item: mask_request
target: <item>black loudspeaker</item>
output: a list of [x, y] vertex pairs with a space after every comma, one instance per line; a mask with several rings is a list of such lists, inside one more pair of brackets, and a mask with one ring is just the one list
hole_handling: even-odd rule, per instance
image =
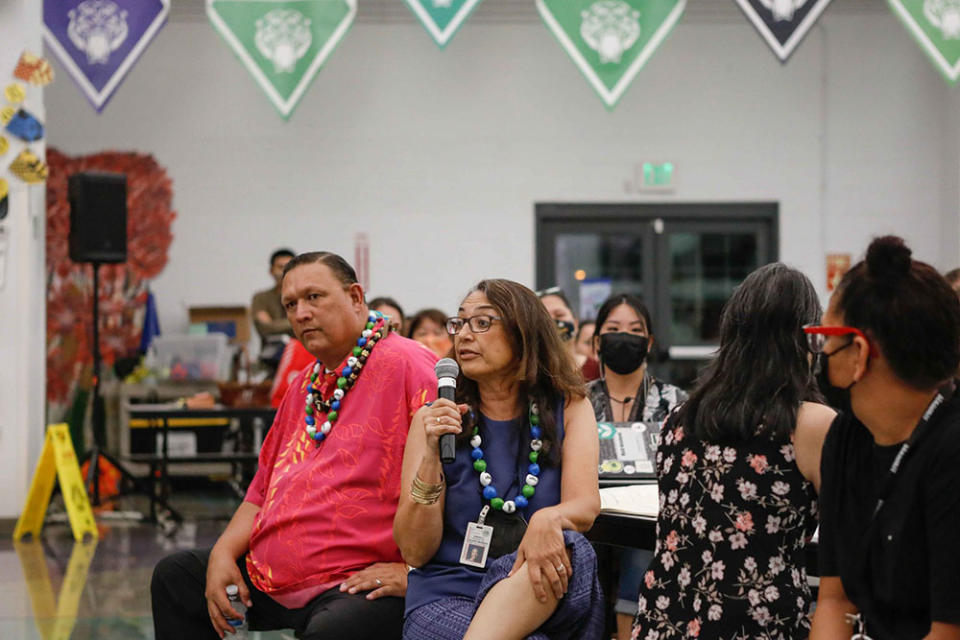
[[72, 261], [79, 263], [121, 263], [127, 261], [127, 231], [126, 176], [122, 174], [94, 172], [85, 172], [71, 175], [68, 182], [68, 191], [70, 206], [69, 254]]

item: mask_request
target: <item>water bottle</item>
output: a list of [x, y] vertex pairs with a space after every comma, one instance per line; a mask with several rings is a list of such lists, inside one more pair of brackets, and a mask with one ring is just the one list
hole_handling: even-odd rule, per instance
[[226, 592], [230, 603], [233, 609], [239, 613], [243, 618], [237, 619], [227, 618], [228, 623], [234, 628], [235, 632], [232, 636], [226, 636], [237, 640], [246, 639], [248, 636], [248, 627], [245, 614], [247, 610], [239, 595], [238, 585], [232, 584], [226, 587]]

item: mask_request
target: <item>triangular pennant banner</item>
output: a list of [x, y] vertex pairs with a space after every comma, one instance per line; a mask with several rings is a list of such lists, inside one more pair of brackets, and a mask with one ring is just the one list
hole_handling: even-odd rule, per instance
[[479, 4], [481, 0], [405, 0], [411, 9], [430, 34], [440, 49], [444, 48], [475, 7]]
[[960, 76], [960, 0], [888, 0], [894, 13], [901, 19], [937, 67], [951, 83], [956, 83]]
[[356, 0], [207, 0], [207, 12], [212, 24], [232, 49], [276, 108], [285, 119], [289, 117], [314, 77], [350, 28], [356, 13]]
[[686, 0], [537, 0], [537, 7], [545, 23], [609, 109], [614, 107], [636, 75], [679, 20], [685, 8]]
[[170, 0], [44, 0], [44, 39], [97, 112], [101, 111], [137, 60], [163, 25], [169, 12]]
[[832, 0], [735, 0], [782, 63], [785, 62], [805, 36]]

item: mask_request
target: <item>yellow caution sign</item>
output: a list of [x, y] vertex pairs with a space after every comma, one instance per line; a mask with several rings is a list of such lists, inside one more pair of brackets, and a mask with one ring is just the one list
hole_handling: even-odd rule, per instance
[[67, 425], [63, 423], [49, 426], [24, 509], [17, 523], [13, 536], [16, 542], [31, 533], [36, 539], [41, 530], [55, 481], [58, 477], [75, 540], [81, 542], [86, 534], [98, 539], [97, 529]]
[[38, 539], [27, 542], [15, 542], [14, 547], [20, 560], [30, 597], [36, 624], [41, 637], [45, 640], [69, 640], [76, 622], [81, 596], [87, 580], [88, 570], [94, 556], [98, 540], [94, 539], [85, 543], [75, 543], [68, 564], [60, 590], [59, 598], [55, 597], [42, 544]]

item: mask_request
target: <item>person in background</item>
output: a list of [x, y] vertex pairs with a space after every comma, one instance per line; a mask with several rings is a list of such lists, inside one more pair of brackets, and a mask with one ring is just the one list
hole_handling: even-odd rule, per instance
[[578, 347], [578, 340], [581, 330], [579, 321], [574, 314], [568, 299], [559, 287], [553, 287], [536, 293], [555, 322], [562, 341], [586, 381], [593, 380], [600, 376], [596, 361]]
[[[831, 298], [821, 327], [806, 328], [819, 364], [818, 377], [825, 394], [843, 409], [828, 433], [822, 455], [821, 521], [819, 538], [820, 584], [811, 640], [859, 637], [877, 640], [960, 639], [960, 402], [953, 377], [960, 364], [960, 301], [945, 279], [927, 264], [913, 259], [902, 239], [888, 235], [872, 241], [863, 260], [846, 273]], [[860, 619], [851, 627], [847, 614], [856, 614]]]
[[[457, 316], [447, 320], [460, 370], [456, 388], [457, 403], [441, 398], [415, 415], [404, 454], [402, 487], [409, 488], [401, 497], [393, 532], [406, 562], [416, 568], [409, 573], [404, 638], [408, 640], [504, 640], [530, 638], [599, 640], [603, 626], [603, 608], [594, 550], [580, 533], [589, 530], [600, 509], [597, 473], [599, 443], [596, 424], [579, 375], [557, 335], [556, 327], [532, 291], [509, 280], [484, 280], [462, 301]], [[470, 563], [469, 527], [479, 519], [493, 529], [487, 562]], [[456, 434], [455, 462], [441, 466], [438, 441], [443, 434]]]
[[180, 551], [158, 562], [150, 585], [156, 640], [199, 640], [229, 636], [232, 630], [229, 619], [242, 619], [226, 597], [226, 586], [237, 585], [253, 631], [292, 628], [301, 640], [348, 640], [400, 638], [407, 572], [391, 532], [399, 495], [403, 449], [412, 416], [436, 394], [435, 357], [420, 346], [391, 332], [383, 316], [368, 309], [354, 269], [339, 256], [325, 251], [299, 255], [288, 263], [281, 279], [283, 305], [298, 339], [315, 359], [314, 365], [303, 370], [288, 389], [260, 451], [258, 470], [240, 506], [212, 549]]
[[[598, 310], [593, 346], [599, 356], [601, 376], [588, 384], [587, 389], [597, 422], [633, 422], [662, 423], [674, 409], [687, 399], [687, 394], [679, 388], [659, 380], [649, 373], [647, 366], [648, 355], [653, 345], [653, 332], [650, 312], [639, 297], [627, 294], [617, 294], [608, 298]], [[643, 573], [653, 556], [652, 550], [626, 549], [621, 556], [619, 585], [616, 606], [618, 638], [624, 640], [630, 636], [631, 626], [637, 611], [637, 596]]]
[[641, 586], [633, 638], [670, 639], [696, 637], [726, 640], [745, 638], [807, 638], [811, 593], [805, 575], [805, 545], [816, 529], [821, 448], [835, 411], [821, 404], [803, 326], [820, 321], [821, 309], [814, 286], [802, 273], [777, 262], [754, 271], [737, 287], [721, 313], [719, 352], [703, 373], [689, 399], [665, 423], [655, 459], [660, 498], [657, 551]]
[[953, 290], [960, 296], [960, 268], [956, 268], [945, 273], [944, 277]]
[[376, 297], [368, 303], [370, 309], [381, 313], [389, 318], [391, 327], [394, 331], [402, 334], [405, 322], [405, 318], [404, 313], [400, 305], [392, 297]]
[[576, 346], [578, 353], [582, 354], [586, 359], [581, 369], [586, 382], [598, 379], [600, 376], [599, 364], [593, 341], [596, 325], [595, 320], [580, 320], [579, 327], [576, 338]]
[[284, 337], [293, 335], [290, 323], [281, 304], [281, 292], [280, 285], [284, 269], [287, 263], [294, 257], [294, 253], [289, 249], [284, 248], [274, 251], [270, 258], [270, 265], [269, 272], [275, 283], [270, 289], [258, 292], [253, 296], [251, 304], [251, 313], [255, 329], [265, 344], [274, 336]]
[[650, 312], [639, 297], [628, 294], [615, 294], [608, 298], [599, 309], [596, 321], [597, 330], [593, 338], [594, 348], [598, 354], [601, 368], [601, 378], [588, 384], [588, 391], [598, 422], [662, 422], [674, 408], [686, 400], [687, 394], [677, 387], [657, 379], [648, 371], [648, 357], [653, 348], [654, 336]]
[[428, 308], [420, 311], [411, 317], [407, 329], [407, 337], [424, 345], [439, 357], [446, 357], [452, 347], [452, 343], [445, 329], [446, 317], [441, 310], [433, 308]]

